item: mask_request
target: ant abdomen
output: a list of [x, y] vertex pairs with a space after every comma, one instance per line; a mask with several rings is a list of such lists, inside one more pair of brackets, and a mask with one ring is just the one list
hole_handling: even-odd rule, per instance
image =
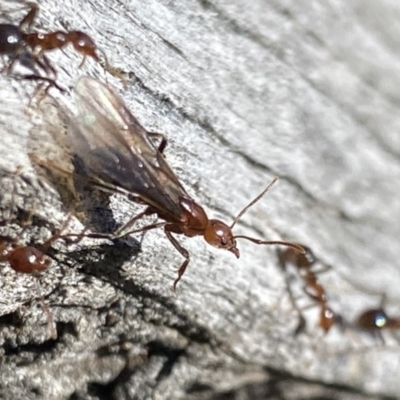
[[30, 246], [17, 246], [8, 254], [7, 260], [11, 268], [17, 272], [22, 273], [37, 275], [44, 271], [49, 267], [50, 263], [50, 259], [41, 251], [34, 247]]
[[10, 55], [14, 54], [18, 51], [21, 46], [22, 40], [22, 36], [21, 32], [17, 26], [8, 24], [0, 24], [0, 54], [6, 55]]
[[0, 54], [5, 55], [11, 55], [17, 52], [21, 45], [22, 39], [23, 41], [22, 35], [20, 30], [17, 26], [9, 24], [0, 24]]

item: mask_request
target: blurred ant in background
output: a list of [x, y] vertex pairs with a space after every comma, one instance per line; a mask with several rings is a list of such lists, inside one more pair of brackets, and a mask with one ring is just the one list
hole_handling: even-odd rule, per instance
[[[49, 83], [46, 92], [52, 85], [61, 91], [65, 91], [56, 83], [57, 72], [49, 60], [44, 53], [57, 49], [62, 49], [70, 43], [77, 52], [83, 55], [79, 68], [83, 65], [87, 57], [92, 57], [95, 61], [100, 62], [100, 59], [97, 53], [100, 51], [92, 39], [86, 33], [79, 31], [58, 31], [46, 33], [32, 32], [32, 26], [39, 10], [38, 5], [33, 3], [27, 3], [30, 10], [26, 16], [22, 19], [18, 25], [10, 24], [0, 24], [0, 55], [9, 57], [9, 63], [5, 69], [10, 74], [14, 66], [17, 63], [29, 70], [31, 74], [21, 76], [25, 79], [37, 80]], [[106, 65], [106, 70], [120, 77], [109, 65], [105, 55], [102, 51], [103, 58]]]
[[[301, 245], [306, 251], [306, 254], [299, 253], [290, 248], [283, 250], [278, 250], [278, 257], [281, 268], [287, 274], [289, 265], [295, 267], [304, 283], [304, 291], [308, 296], [310, 298], [317, 303], [320, 309], [319, 318], [319, 325], [326, 333], [337, 323], [342, 323], [342, 318], [332, 310], [328, 304], [328, 297], [324, 287], [322, 285], [318, 280], [316, 273], [313, 271], [313, 267], [317, 261], [317, 260], [312, 252], [308, 247]], [[293, 295], [290, 284], [288, 282], [287, 287], [293, 304], [297, 311], [299, 316], [299, 323], [296, 329], [295, 334], [302, 332], [305, 328], [306, 322], [304, 317], [301, 311], [297, 305], [296, 300]]]
[[[278, 257], [281, 268], [287, 276], [289, 265], [292, 265], [298, 272], [304, 283], [304, 291], [312, 300], [316, 302], [320, 309], [319, 318], [319, 325], [326, 334], [334, 325], [338, 325], [343, 329], [356, 330], [372, 334], [378, 337], [383, 341], [382, 332], [385, 330], [396, 330], [400, 328], [400, 316], [391, 316], [386, 313], [383, 305], [385, 300], [385, 296], [383, 296], [379, 307], [366, 309], [359, 314], [354, 321], [347, 321], [340, 315], [334, 312], [328, 304], [328, 297], [323, 285], [319, 282], [313, 267], [318, 261], [310, 249], [303, 245], [301, 246], [307, 251], [304, 255], [289, 248], [283, 250], [278, 250]], [[286, 276], [287, 287], [292, 303], [296, 310], [299, 316], [299, 322], [295, 332], [296, 335], [304, 331], [306, 325], [306, 321], [301, 309], [298, 306], [290, 285]]]
[[[33, 212], [31, 212], [23, 225], [22, 229], [16, 238], [6, 235], [0, 235], [0, 262], [5, 262], [17, 273], [29, 274], [35, 277], [36, 286], [39, 296], [41, 306], [47, 318], [48, 331], [49, 335], [52, 339], [57, 339], [57, 332], [54, 323], [52, 314], [44, 300], [40, 287], [38, 279], [43, 271], [47, 270], [51, 263], [50, 259], [45, 253], [52, 243], [59, 239], [63, 231], [69, 222], [70, 218], [69, 216], [59, 230], [58, 230], [47, 240], [43, 244], [31, 245], [22, 245], [20, 242], [26, 230], [31, 224]], [[0, 226], [8, 226], [15, 205], [16, 180], [21, 172], [21, 168], [18, 168], [15, 174], [11, 203], [8, 219], [1, 221]]]

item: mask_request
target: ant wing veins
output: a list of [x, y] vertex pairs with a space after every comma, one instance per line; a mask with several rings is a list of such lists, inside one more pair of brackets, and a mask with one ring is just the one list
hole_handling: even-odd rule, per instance
[[152, 207], [171, 220], [178, 220], [181, 214], [180, 203], [180, 198], [188, 196], [177, 178], [168, 165], [163, 155], [151, 141], [147, 132], [125, 106], [121, 98], [107, 86], [93, 79], [85, 77], [80, 79], [76, 87], [77, 100], [79, 115], [71, 121], [71, 146], [76, 154], [83, 162], [91, 177], [110, 189], [115, 188], [138, 196], [142, 202]]

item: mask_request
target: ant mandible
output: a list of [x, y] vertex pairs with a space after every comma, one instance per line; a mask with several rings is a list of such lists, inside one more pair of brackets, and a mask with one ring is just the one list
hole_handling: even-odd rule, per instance
[[20, 26], [9, 24], [0, 24], [0, 55], [9, 57], [9, 63], [5, 69], [7, 73], [11, 73], [13, 66], [18, 62], [24, 67], [28, 69], [31, 73], [30, 75], [23, 75], [23, 79], [38, 80], [46, 82], [51, 86], [54, 86], [63, 92], [63, 89], [59, 87], [54, 79], [48, 76], [55, 76], [56, 72], [47, 57], [43, 55], [40, 57], [34, 54], [28, 47], [23, 38], [23, 33], [21, 30]]

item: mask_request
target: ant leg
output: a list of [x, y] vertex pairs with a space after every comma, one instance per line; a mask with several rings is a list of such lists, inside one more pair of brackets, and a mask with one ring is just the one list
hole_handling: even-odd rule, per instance
[[51, 244], [57, 240], [62, 237], [62, 232], [65, 230], [72, 218], [72, 214], [70, 213], [65, 220], [59, 229], [57, 229], [49, 239], [45, 242], [42, 244], [43, 249], [47, 249]]
[[[32, 75], [28, 75], [12, 76], [16, 79], [23, 80], [33, 80], [40, 81], [48, 83], [48, 85], [46, 89], [45, 88], [46, 95], [49, 89], [49, 88], [53, 86], [59, 90], [60, 92], [64, 93], [68, 92], [65, 89], [58, 85], [54, 79], [46, 77], [40, 75], [30, 74]], [[38, 90], [36, 90], [36, 95]]]
[[[52, 84], [56, 85], [55, 81], [52, 82], [48, 81], [46, 82], [48, 83], [45, 89], [44, 88], [44, 93], [40, 93], [40, 92], [45, 85], [44, 81], [39, 83], [32, 95], [29, 102], [29, 106], [33, 108], [34, 108], [34, 100], [37, 96], [37, 102], [36, 107], [38, 110], [42, 101], [48, 93], [49, 89], [51, 88]], [[37, 77], [33, 75], [28, 76], [24, 77], [24, 79], [33, 80], [44, 80], [40, 77], [41, 76]]]
[[180, 267], [178, 271], [178, 276], [175, 280], [173, 284], [173, 289], [175, 294], [176, 293], [176, 289], [177, 283], [178, 283], [185, 272], [186, 268], [190, 261], [190, 256], [187, 250], [181, 246], [179, 242], [173, 237], [171, 231], [168, 230], [168, 226], [169, 225], [165, 226], [164, 231], [167, 237], [176, 249], [185, 259], [185, 260]]
[[386, 293], [382, 293], [381, 295], [381, 299], [379, 305], [380, 303], [380, 308], [383, 309], [384, 309], [385, 304], [387, 301], [387, 295]]
[[295, 297], [293, 293], [291, 285], [289, 279], [288, 272], [286, 266], [286, 261], [281, 251], [278, 251], [278, 259], [282, 272], [283, 270], [285, 280], [286, 288], [289, 295], [290, 302], [292, 303], [293, 308], [296, 312], [298, 317], [298, 323], [294, 331], [294, 338], [300, 334], [305, 331], [306, 327], [306, 320], [298, 305]]
[[40, 298], [40, 303], [43, 311], [46, 315], [47, 319], [47, 323], [48, 327], [47, 328], [50, 338], [54, 340], [57, 339], [58, 334], [57, 333], [54, 322], [53, 315], [49, 308], [45, 302], [43, 297]]
[[[45, 56], [45, 54], [39, 53], [39, 55], [35, 56], [33, 54], [29, 54], [34, 58], [34, 63], [35, 63], [47, 74], [53, 74], [55, 78], [57, 74], [56, 68], [55, 70], [54, 66], [51, 63], [48, 57]], [[31, 63], [32, 65], [32, 60]]]
[[125, 236], [137, 233], [147, 232], [147, 231], [158, 228], [159, 227], [165, 226], [166, 222], [158, 222], [160, 223], [155, 223], [133, 230], [126, 232], [125, 233], [116, 235], [117, 234], [101, 233], [91, 233], [71, 234], [67, 234], [62, 236], [63, 238], [68, 237], [78, 237], [81, 239], [84, 237], [90, 238], [101, 239], [107, 239], [112, 240], [124, 237]]
[[32, 226], [32, 222], [33, 216], [36, 210], [36, 205], [34, 208], [29, 211], [27, 216], [21, 224], [22, 229], [20, 233], [19, 234], [20, 237], [22, 237], [28, 228]]
[[[40, 103], [51, 87], [55, 87], [61, 92], [65, 93], [67, 91], [58, 85], [55, 78], [57, 74], [55, 69], [52, 65], [49, 59], [43, 55], [40, 59], [39, 57], [29, 52], [26, 51], [22, 53], [15, 56], [7, 66], [7, 73], [10, 74], [15, 63], [18, 62], [23, 66], [33, 72], [29, 75], [19, 75], [15, 78], [30, 80], [35, 80], [45, 82], [48, 84], [46, 88], [43, 96], [39, 99], [38, 104]], [[35, 91], [33, 96], [31, 102], [33, 99], [40, 90], [41, 86], [39, 86]], [[45, 75], [52, 75], [55, 77], [51, 78]], [[42, 76], [41, 72], [45, 73]]]
[[[35, 56], [34, 61], [44, 72], [44, 73], [48, 75], [52, 75], [51, 78], [45, 76], [41, 76], [38, 72], [34, 71], [35, 73], [24, 78], [33, 79], [41, 80], [48, 83], [48, 85], [45, 90], [45, 95], [47, 95], [50, 88], [53, 86], [61, 92], [65, 94], [66, 90], [59, 86], [56, 81], [57, 75], [57, 71], [51, 63], [49, 59], [44, 54], [40, 56], [42, 57]], [[37, 104], [39, 105], [42, 100], [44, 96], [42, 96]]]
[[86, 60], [86, 55], [84, 54], [81, 62], [78, 67], [80, 69], [84, 64]]
[[16, 182], [19, 175], [21, 174], [22, 170], [22, 166], [17, 166], [16, 169], [12, 175], [12, 182], [13, 182], [11, 194], [10, 204], [8, 208], [8, 213], [7, 211], [8, 216], [4, 216], [5, 212], [1, 216], [5, 218], [0, 221], [0, 226], [2, 227], [7, 226], [10, 222], [12, 218], [12, 214], [15, 207], [15, 196], [17, 189]]
[[137, 233], [147, 232], [147, 231], [155, 229], [159, 227], [165, 226], [166, 223], [164, 222], [158, 222], [133, 230], [127, 232], [122, 235], [118, 236], [113, 236], [114, 240], [116, 238], [125, 236]]
[[6, 61], [5, 57], [2, 55], [1, 54], [0, 58], [2, 61], [2, 70], [1, 68], [0, 73], [5, 73], [7, 72]]
[[4, 72], [8, 75], [11, 75], [12, 71], [13, 68], [17, 61], [19, 61], [19, 56], [15, 55], [12, 56], [10, 55], [7, 61], [8, 61], [8, 64], [4, 63], [4, 69], [1, 71]]
[[30, 7], [30, 11], [28, 13], [21, 21], [19, 25], [19, 26], [20, 30], [26, 23], [29, 30], [31, 29], [34, 21], [39, 10], [39, 9], [38, 5], [32, 2], [28, 2], [27, 6]]
[[46, 316], [47, 320], [47, 328], [49, 335], [53, 340], [57, 339], [58, 334], [57, 333], [54, 322], [53, 315], [48, 306], [45, 302], [43, 294], [42, 294], [40, 285], [38, 281], [38, 277], [35, 277], [36, 287], [37, 291], [39, 295], [41, 307]]
[[136, 223], [134, 222], [136, 222], [142, 218], [147, 215], [151, 215], [149, 214], [149, 210], [147, 207], [146, 209], [138, 214], [132, 218], [115, 232], [113, 235], [117, 237], [121, 237], [129, 234], [131, 233], [125, 233], [123, 232], [130, 228]]
[[313, 268], [313, 272], [315, 275], [319, 275], [327, 272], [332, 270], [334, 268], [330, 265], [323, 265], [323, 267], [321, 268], [315, 269], [317, 268]]
[[[35, 55], [29, 52], [24, 52], [24, 58], [20, 57], [21, 64], [28, 68], [32, 70], [33, 74], [32, 75], [24, 76], [25, 79], [33, 79], [42, 80], [49, 83], [48, 88], [46, 88], [46, 95], [50, 86], [54, 86], [62, 92], [66, 91], [56, 84], [57, 71], [51, 63], [49, 59], [43, 54]], [[42, 76], [36, 66], [37, 66], [47, 75], [52, 75], [52, 79], [47, 76]]]
[[160, 133], [152, 132], [148, 132], [147, 134], [151, 139], [155, 139], [153, 138], [160, 140], [160, 142], [158, 146], [158, 150], [162, 155], [168, 143], [166, 136]]
[[21, 175], [23, 167], [19, 165], [20, 166], [17, 166], [15, 171], [13, 174], [13, 187], [11, 197], [10, 211], [9, 216], [8, 222], [11, 220], [11, 213], [12, 213], [15, 206], [15, 197], [17, 189], [17, 184], [16, 186], [17, 178]]

